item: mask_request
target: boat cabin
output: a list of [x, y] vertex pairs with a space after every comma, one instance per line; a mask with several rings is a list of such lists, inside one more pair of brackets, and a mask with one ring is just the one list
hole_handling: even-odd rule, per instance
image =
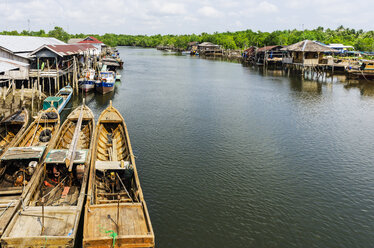
[[43, 110], [45, 110], [51, 107], [53, 107], [57, 109], [58, 109], [58, 107], [62, 104], [64, 99], [61, 97], [52, 96], [48, 97], [44, 100], [43, 105]]
[[105, 79], [105, 81], [110, 82], [115, 80], [115, 76], [113, 71], [108, 71], [104, 72], [100, 72], [100, 77], [101, 79]]

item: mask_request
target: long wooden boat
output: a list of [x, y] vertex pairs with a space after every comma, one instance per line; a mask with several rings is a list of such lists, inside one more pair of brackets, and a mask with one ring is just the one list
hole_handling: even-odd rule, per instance
[[60, 120], [59, 115], [56, 109], [52, 108], [40, 112], [34, 121], [12, 146], [7, 149], [0, 157], [0, 235], [2, 235], [4, 230], [13, 216], [20, 206], [22, 200], [23, 200], [35, 179], [36, 171], [38, 170], [40, 162], [53, 142], [60, 125]]
[[359, 67], [355, 68], [349, 68], [347, 69], [348, 75], [351, 78], [360, 78], [369, 80], [373, 80], [374, 78], [374, 61], [367, 60], [363, 60], [361, 65]]
[[12, 114], [0, 121], [0, 155], [4, 153], [8, 147], [12, 147], [13, 145], [18, 139], [26, 128], [28, 124], [29, 120], [29, 114], [26, 108], [23, 109]]
[[94, 116], [91, 110], [87, 106], [83, 105], [73, 111], [67, 118], [57, 135], [57, 138], [51, 150], [46, 157], [34, 183], [24, 201], [25, 208], [18, 211], [5, 231], [1, 240], [2, 247], [21, 247], [27, 243], [27, 247], [33, 248], [46, 246], [50, 248], [67, 247], [73, 248], [77, 233], [82, 210], [85, 197], [86, 187], [88, 180], [89, 168], [91, 156], [91, 148], [93, 133], [95, 126]]
[[101, 113], [96, 129], [92, 157], [92, 161], [85, 214], [83, 240], [83, 247], [154, 247], [154, 234], [147, 208], [143, 195], [139, 180], [134, 158], [126, 125], [123, 118], [119, 112], [114, 108], [110, 101], [110, 106]]
[[73, 88], [69, 85], [68, 85], [59, 90], [59, 92], [54, 96], [47, 97], [43, 102], [43, 109], [45, 110], [51, 107], [53, 107], [57, 109], [60, 114], [70, 100], [73, 93]]

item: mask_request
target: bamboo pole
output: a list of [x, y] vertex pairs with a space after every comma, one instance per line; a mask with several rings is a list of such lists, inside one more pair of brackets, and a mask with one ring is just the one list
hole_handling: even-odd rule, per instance
[[47, 64], [48, 74], [49, 88], [49, 95], [52, 95], [51, 90], [51, 85], [50, 70], [49, 61], [47, 58]]
[[56, 68], [56, 78], [57, 90], [58, 92], [60, 87], [59, 82], [59, 71], [57, 57], [55, 58]]
[[24, 100], [24, 85], [22, 85], [21, 90], [21, 102], [25, 101]]
[[15, 82], [13, 78], [12, 81], [12, 93], [14, 99], [15, 93]]

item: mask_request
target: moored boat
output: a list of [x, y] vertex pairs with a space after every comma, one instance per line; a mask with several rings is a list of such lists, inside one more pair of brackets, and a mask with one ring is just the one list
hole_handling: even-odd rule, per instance
[[362, 62], [361, 60], [361, 64], [359, 67], [355, 68], [348, 68], [347, 70], [349, 77], [353, 77], [367, 79], [374, 79], [374, 61], [367, 60], [363, 60]]
[[5, 151], [0, 158], [0, 235], [2, 234], [14, 214], [20, 206], [21, 200], [23, 200], [35, 179], [36, 172], [40, 167], [39, 165], [44, 156], [53, 142], [60, 125], [60, 120], [59, 115], [56, 109], [52, 108], [40, 112], [34, 121], [12, 146]]
[[59, 92], [54, 96], [47, 97], [43, 102], [43, 110], [45, 110], [51, 107], [53, 107], [57, 109], [58, 113], [61, 113], [62, 111], [70, 100], [73, 92], [73, 88], [69, 85], [68, 85], [59, 90]]
[[92, 157], [91, 162], [92, 160], [85, 213], [83, 237], [83, 247], [154, 247], [154, 234], [147, 208], [140, 185], [130, 141], [126, 125], [123, 118], [119, 112], [114, 108], [110, 101], [110, 106], [101, 113], [96, 127]]
[[28, 124], [29, 120], [29, 114], [26, 108], [23, 109], [12, 114], [6, 117], [0, 121], [0, 155], [4, 153], [8, 147], [12, 147], [12, 146], [22, 134], [23, 132], [26, 128]]
[[61, 247], [74, 247], [83, 205], [88, 177], [90, 161], [91, 142], [95, 125], [94, 117], [92, 112], [86, 105], [77, 108], [69, 115], [59, 131], [56, 140], [46, 157], [40, 170], [39, 170], [33, 185], [30, 189], [24, 201], [25, 208], [18, 211], [10, 223], [2, 238], [2, 247], [21, 247], [27, 240], [27, 247], [34, 248], [43, 246], [56, 248]]
[[88, 69], [84, 71], [83, 72], [83, 77], [79, 79], [79, 88], [83, 90], [81, 91], [88, 92], [94, 89], [95, 87], [95, 81], [96, 83], [95, 76], [96, 71], [92, 69]]
[[115, 80], [115, 73], [112, 71], [101, 71], [100, 74], [99, 80], [96, 81], [96, 91], [100, 93], [105, 94], [110, 92], [114, 90]]

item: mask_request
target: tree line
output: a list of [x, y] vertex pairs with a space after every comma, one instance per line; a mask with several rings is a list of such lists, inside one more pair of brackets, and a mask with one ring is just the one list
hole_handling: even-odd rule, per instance
[[269, 45], [289, 45], [306, 39], [311, 40], [316, 40], [326, 44], [337, 43], [354, 46], [356, 50], [363, 51], [374, 52], [374, 31], [366, 31], [347, 28], [341, 26], [335, 29], [325, 29], [321, 27], [309, 30], [279, 30], [271, 32], [252, 31], [250, 29], [243, 31], [215, 33], [211, 34], [205, 33], [197, 34], [175, 35], [136, 35], [116, 34], [108, 33], [103, 35], [89, 34], [69, 34], [59, 26], [48, 32], [43, 30], [37, 31], [25, 31], [20, 32], [14, 31], [4, 31], [0, 33], [4, 35], [26, 35], [31, 36], [54, 37], [65, 42], [72, 38], [84, 38], [89, 35], [97, 38], [109, 46], [133, 46], [146, 47], [169, 46], [183, 49], [187, 49], [189, 42], [211, 42], [220, 45], [226, 49], [244, 49], [251, 46], [263, 47]]

